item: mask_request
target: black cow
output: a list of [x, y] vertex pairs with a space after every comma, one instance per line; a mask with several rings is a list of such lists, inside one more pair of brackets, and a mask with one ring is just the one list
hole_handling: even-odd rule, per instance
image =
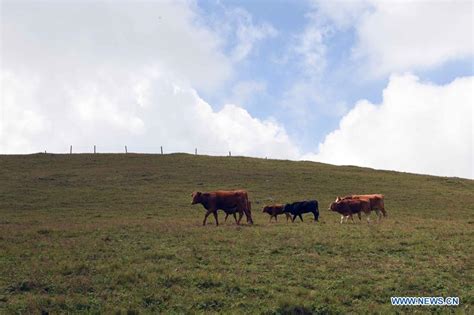
[[298, 215], [300, 217], [301, 221], [303, 221], [302, 214], [305, 213], [313, 213], [315, 222], [316, 221], [318, 221], [319, 216], [318, 201], [316, 200], [308, 200], [310, 201], [305, 201], [295, 202], [290, 204], [286, 204], [284, 208], [284, 213], [289, 213], [293, 215], [292, 220], [293, 223], [295, 219]]

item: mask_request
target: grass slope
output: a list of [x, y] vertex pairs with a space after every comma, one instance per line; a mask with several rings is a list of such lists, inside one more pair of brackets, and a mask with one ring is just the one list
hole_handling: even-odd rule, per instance
[[[164, 155], [129, 155], [96, 154], [59, 155], [40, 154], [25, 156], [0, 156], [0, 313], [78, 312], [89, 313], [133, 312], [148, 313], [192, 313], [207, 312], [244, 313], [314, 313], [473, 312], [474, 180], [425, 176], [352, 167], [340, 167], [308, 162], [295, 162], [234, 157], [211, 157], [180, 154]], [[231, 221], [216, 228], [212, 216], [207, 226], [201, 226], [204, 213], [202, 206], [191, 206], [191, 191], [246, 188], [252, 201], [255, 225], [238, 227]], [[325, 209], [336, 196], [351, 193], [381, 193], [385, 195], [388, 218], [380, 224], [339, 224], [339, 216]], [[314, 223], [307, 214], [303, 223], [287, 224], [282, 216], [277, 223], [268, 223], [268, 217], [260, 212], [265, 203], [294, 201], [316, 197], [320, 204], [320, 223]], [[391, 307], [390, 296], [460, 296], [460, 307]]]

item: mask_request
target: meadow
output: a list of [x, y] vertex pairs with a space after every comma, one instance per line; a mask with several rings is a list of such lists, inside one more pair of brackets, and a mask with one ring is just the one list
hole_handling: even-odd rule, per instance
[[[456, 178], [436, 177], [316, 163], [234, 157], [213, 157], [182, 154], [159, 155], [133, 154], [78, 154], [66, 155], [37, 154], [16, 156], [0, 156], [0, 314], [112, 313], [123, 314], [180, 313], [309, 314], [379, 313], [474, 313], [474, 181]], [[225, 224], [223, 211], [219, 213], [220, 224], [217, 228], [211, 215], [206, 226], [201, 226], [205, 211], [201, 205], [191, 206], [191, 192], [238, 188], [248, 189], [255, 224], [236, 226], [231, 217]], [[378, 223], [339, 224], [340, 216], [326, 209], [336, 196], [354, 193], [384, 193], [388, 217]], [[283, 215], [277, 222], [269, 223], [269, 216], [260, 212], [264, 205], [275, 202], [285, 203], [305, 199], [318, 199], [320, 207], [320, 222], [314, 223], [310, 214], [304, 216], [305, 222], [287, 223]], [[461, 305], [456, 307], [397, 307], [390, 304], [390, 296], [459, 296]]]

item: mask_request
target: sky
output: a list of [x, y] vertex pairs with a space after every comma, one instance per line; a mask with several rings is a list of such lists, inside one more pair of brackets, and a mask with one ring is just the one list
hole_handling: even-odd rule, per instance
[[0, 0], [0, 154], [23, 154], [39, 152], [67, 153], [71, 144], [74, 152], [91, 152], [94, 144], [99, 152], [123, 152], [125, 144], [131, 152], [157, 153], [162, 146], [165, 152], [183, 152], [216, 155], [238, 155], [296, 160], [308, 160], [340, 165], [352, 165], [413, 173], [474, 178], [473, 136], [474, 72], [474, 3], [466, 0], [380, 1], [371, 0], [335, 1], [303, 0], [205, 1], [47, 1]]

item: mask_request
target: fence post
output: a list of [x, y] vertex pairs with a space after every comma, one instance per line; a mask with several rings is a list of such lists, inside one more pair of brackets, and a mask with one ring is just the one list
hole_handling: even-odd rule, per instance
[[231, 157], [231, 151], [229, 151], [229, 157]]
[[161, 153], [163, 156], [163, 147], [161, 145], [160, 150], [161, 148]]
[[72, 154], [72, 145], [70, 145], [70, 154]]
[[195, 148], [195, 155], [197, 155], [197, 148]]
[[128, 153], [126, 144], [125, 146], [125, 154], [127, 154]]
[[94, 154], [96, 154], [96, 145], [94, 145]]

